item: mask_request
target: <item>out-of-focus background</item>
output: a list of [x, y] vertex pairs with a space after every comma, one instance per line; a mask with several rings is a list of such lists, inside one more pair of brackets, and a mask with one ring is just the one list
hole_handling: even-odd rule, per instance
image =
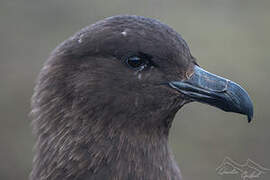
[[[233, 80], [242, 85], [249, 93], [254, 103], [255, 113], [253, 122], [248, 125], [246, 117], [238, 114], [228, 113], [206, 105], [194, 103], [186, 105], [178, 113], [171, 130], [170, 143], [176, 158], [181, 168], [184, 179], [189, 180], [193, 179], [224, 180], [241, 179], [239, 174], [233, 175], [219, 175], [215, 170], [227, 156], [235, 161], [243, 164], [248, 158], [265, 167], [270, 169], [270, 104], [270, 7], [270, 0], [264, 0], [136, 0], [48, 0], [44, 1], [24, 0], [1, 0], [0, 5], [0, 154], [0, 180], [7, 180], [28, 179], [32, 164], [34, 138], [31, 133], [30, 120], [28, 116], [30, 109], [30, 98], [32, 94], [35, 79], [43, 63], [54, 48], [64, 40], [83, 27], [109, 16], [120, 14], [133, 14], [156, 18], [172, 27], [183, 36], [190, 46], [193, 55], [197, 58], [200, 65], [209, 71]], [[257, 179], [262, 180], [270, 179], [270, 170]]]

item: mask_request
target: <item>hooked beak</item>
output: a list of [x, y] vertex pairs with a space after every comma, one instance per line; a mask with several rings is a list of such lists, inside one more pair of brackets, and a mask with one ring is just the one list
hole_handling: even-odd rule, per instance
[[253, 105], [251, 100], [247, 92], [239, 85], [229, 80], [208, 72], [196, 65], [194, 67], [194, 72], [189, 79], [181, 81], [174, 81], [169, 83], [170, 86], [188, 97], [192, 100], [208, 104], [219, 108], [225, 111], [229, 112], [233, 112], [242, 114], [247, 115], [249, 123], [253, 116]]

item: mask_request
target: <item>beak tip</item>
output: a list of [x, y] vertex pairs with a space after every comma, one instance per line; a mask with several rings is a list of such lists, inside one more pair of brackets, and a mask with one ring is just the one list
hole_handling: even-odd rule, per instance
[[253, 117], [249, 115], [248, 116], [248, 123], [250, 123]]
[[246, 90], [241, 87], [241, 86], [236, 83], [232, 82], [229, 83], [229, 88], [230, 94], [232, 99], [234, 99], [235, 105], [236, 106], [230, 106], [232, 107], [231, 111], [234, 112], [238, 112], [247, 116], [248, 122], [249, 123], [250, 123], [253, 117], [253, 103], [249, 95]]
[[246, 106], [245, 110], [246, 109], [244, 112], [246, 112], [243, 114], [247, 115], [248, 123], [250, 123], [253, 118], [253, 104], [251, 100], [250, 99], [251, 98], [248, 98], [249, 100], [248, 103], [245, 104]]
[[250, 123], [253, 118], [253, 104], [248, 94], [246, 94], [246, 100], [247, 98], [246, 107], [246, 114], [248, 119], [248, 123]]
[[247, 114], [248, 122], [249, 124], [253, 118], [253, 107], [251, 107]]

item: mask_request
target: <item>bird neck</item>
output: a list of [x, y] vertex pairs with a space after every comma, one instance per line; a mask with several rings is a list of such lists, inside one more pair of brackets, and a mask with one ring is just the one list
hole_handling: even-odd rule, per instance
[[97, 137], [92, 141], [96, 144], [88, 146], [88, 148], [94, 158], [89, 158], [89, 164], [93, 163], [92, 170], [89, 177], [94, 177], [94, 179], [155, 179], [181, 179], [177, 176], [180, 174], [177, 166], [172, 157], [168, 144], [167, 137], [149, 136], [145, 134], [137, 134], [133, 131], [128, 131], [121, 129], [121, 131], [116, 131], [112, 137], [109, 132], [105, 136], [107, 137]]
[[78, 123], [71, 126], [59, 127], [54, 127], [47, 133], [43, 133], [39, 135], [37, 146], [37, 152], [34, 163], [34, 168], [32, 172], [32, 180], [43, 178], [52, 180], [57, 179], [78, 179], [80, 180], [97, 179], [180, 179], [180, 172], [173, 158], [168, 145], [168, 137], [164, 130], [157, 127], [151, 128], [145, 131], [146, 125], [137, 128], [131, 123], [120, 125], [116, 123], [118, 119], [107, 121], [96, 121], [92, 119], [67, 119], [63, 121], [69, 124], [70, 120]]

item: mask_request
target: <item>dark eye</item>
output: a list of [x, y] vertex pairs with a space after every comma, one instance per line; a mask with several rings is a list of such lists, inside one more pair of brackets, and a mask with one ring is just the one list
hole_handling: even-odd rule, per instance
[[132, 57], [128, 57], [126, 60], [126, 64], [127, 62], [128, 66], [134, 69], [136, 69], [141, 70], [149, 65], [149, 61], [146, 58], [137, 56], [130, 56]]

